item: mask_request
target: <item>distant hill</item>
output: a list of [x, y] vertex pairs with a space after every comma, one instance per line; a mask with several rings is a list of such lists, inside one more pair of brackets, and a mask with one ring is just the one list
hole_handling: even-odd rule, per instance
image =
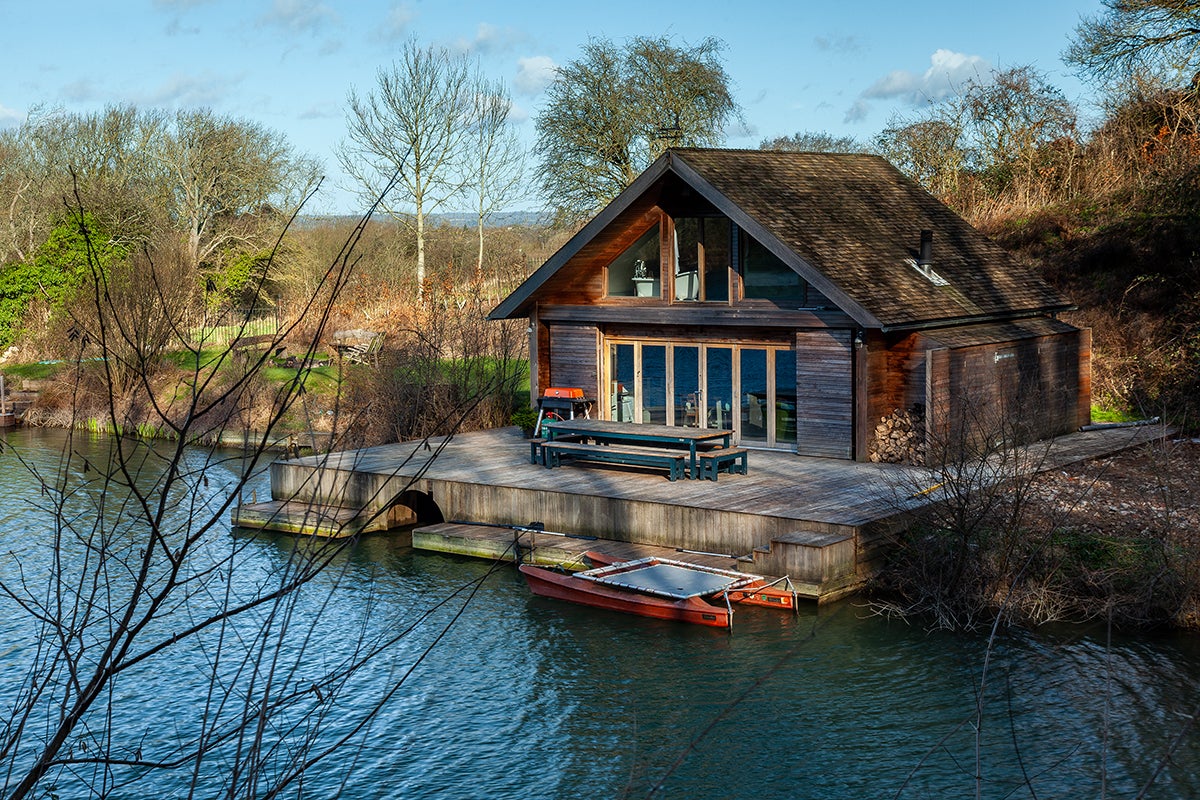
[[[509, 211], [490, 214], [487, 223], [489, 227], [529, 226], [534, 227], [547, 226], [551, 224], [551, 217], [544, 213], [533, 211]], [[296, 219], [295, 227], [302, 229], [310, 229], [324, 224], [351, 223], [356, 222], [360, 218], [354, 214], [328, 215], [302, 215]], [[476, 216], [470, 212], [454, 212], [443, 214], [432, 214], [428, 219], [430, 226], [474, 227], [476, 223]], [[383, 214], [377, 214], [377, 219], [387, 219]]]

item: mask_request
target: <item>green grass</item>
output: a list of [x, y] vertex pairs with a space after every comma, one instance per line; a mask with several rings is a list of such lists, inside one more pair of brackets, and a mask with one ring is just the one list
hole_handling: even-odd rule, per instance
[[1104, 408], [1093, 405], [1091, 411], [1091, 418], [1093, 423], [1115, 423], [1135, 421], [1141, 419], [1140, 415], [1133, 414], [1123, 409], [1114, 409]]
[[17, 378], [33, 380], [38, 380], [53, 377], [61, 370], [69, 366], [66, 361], [57, 361], [53, 362], [38, 362], [26, 364], [5, 365], [0, 371], [8, 378]]
[[[332, 396], [336, 394], [339, 388], [337, 367], [332, 366], [317, 367], [305, 372], [303, 376], [303, 384], [306, 391], [318, 396]], [[276, 367], [265, 367], [260, 374], [265, 381], [275, 384], [283, 384], [296, 378], [299, 370], [295, 368], [274, 366]]]

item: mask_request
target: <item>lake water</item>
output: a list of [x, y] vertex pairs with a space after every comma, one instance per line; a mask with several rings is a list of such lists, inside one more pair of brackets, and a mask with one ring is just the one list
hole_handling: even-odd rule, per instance
[[[350, 678], [326, 704], [319, 741], [352, 734], [355, 721], [390, 689], [395, 691], [354, 745], [316, 767], [303, 782], [304, 795], [357, 798], [935, 798], [976, 796], [976, 762], [980, 763], [980, 797], [1135, 797], [1157, 772], [1146, 798], [1200, 797], [1200, 743], [1193, 725], [1200, 697], [1200, 639], [1179, 635], [1106, 637], [1104, 629], [1066, 626], [1003, 635], [991, 650], [979, 726], [976, 703], [988, 650], [986, 636], [927, 632], [918, 622], [885, 621], [852, 600], [792, 615], [756, 609], [738, 610], [733, 633], [622, 616], [532, 597], [513, 568], [416, 552], [378, 534], [348, 549], [308, 588], [270, 653], [298, 666], [284, 677], [297, 685], [380, 637], [395, 637], [386, 657]], [[91, 725], [117, 746], [167, 752], [215, 702], [205, 676], [225, 669], [194, 641], [123, 675], [110, 698], [111, 717]], [[54, 567], [52, 529], [41, 491], [28, 477], [28, 466], [53, 473], [65, 437], [59, 432], [15, 431], [1, 457], [0, 578], [40, 586]], [[297, 542], [290, 537], [233, 535], [224, 521], [211, 535], [211, 556], [237, 551], [237, 570], [218, 583], [236, 594], [258, 590], [291, 557]], [[36, 632], [11, 599], [0, 598], [0, 700], [9, 705], [38, 646]], [[116, 770], [110, 779], [113, 797], [185, 796], [188, 772]], [[195, 491], [219, 500], [237, 466], [210, 464]], [[87, 797], [86, 777], [64, 771], [55, 779], [55, 797]], [[201, 769], [198, 796], [212, 796], [226, 778], [219, 758]], [[271, 623], [260, 614], [225, 632], [251, 641]], [[164, 623], [164, 631], [220, 599], [214, 589]], [[76, 453], [101, 464], [107, 442], [75, 439]], [[261, 498], [268, 492], [261, 478], [252, 486]]]

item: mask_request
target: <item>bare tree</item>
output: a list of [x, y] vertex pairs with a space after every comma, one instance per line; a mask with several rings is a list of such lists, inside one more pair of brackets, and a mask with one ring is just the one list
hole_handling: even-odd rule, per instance
[[1076, 113], [1070, 102], [1037, 71], [1027, 65], [994, 72], [987, 81], [971, 79], [963, 90], [969, 120], [975, 166], [997, 193], [1012, 187], [1018, 196], [1018, 202], [1028, 204], [1033, 200], [1042, 167], [1050, 166], [1051, 144], [1065, 141], [1073, 151], [1076, 134]]
[[966, 164], [966, 153], [964, 149], [962, 122], [956, 114], [944, 116], [930, 115], [914, 121], [895, 120], [877, 136], [876, 145], [879, 152], [899, 169], [945, 202], [957, 192], [962, 172]]
[[[406, 671], [396, 671], [376, 698], [343, 703], [355, 677], [393, 649], [422, 617], [404, 627], [373, 624], [365, 609], [360, 637], [350, 651], [321, 651], [323, 626], [346, 626], [310, 588], [320, 575], [335, 583], [349, 539], [293, 540], [266, 563], [255, 559], [250, 537], [230, 537], [226, 516], [268, 458], [273, 432], [288, 408], [302, 401], [306, 370], [284, 383], [265, 383], [258, 377], [269, 349], [240, 364], [229, 350], [214, 356], [193, 344], [167, 304], [157, 307], [187, 370], [167, 391], [146, 372], [124, 388], [111, 368], [118, 359], [135, 365], [160, 343], [140, 338], [141, 314], [154, 304], [123, 304], [111, 280], [95, 270], [90, 287], [89, 335], [106, 358], [77, 372], [72, 409], [100, 403], [104, 425], [119, 433], [105, 450], [85, 450], [69, 440], [57, 469], [34, 468], [30, 475], [40, 489], [40, 515], [52, 534], [0, 559], [0, 591], [8, 624], [24, 626], [26, 646], [9, 660], [19, 664], [3, 692], [5, 711], [0, 723], [0, 797], [15, 798], [52, 795], [62, 790], [98, 795], [271, 797], [298, 793], [324, 763], [366, 737], [372, 720], [405, 681]], [[312, 302], [299, 313], [312, 329], [309, 355], [328, 324], [331, 302], [352, 277], [354, 249], [373, 208], [322, 277], [322, 303]], [[127, 689], [170, 679], [170, 697], [187, 698], [164, 730], [140, 724], [138, 696]], [[193, 441], [238, 431], [247, 441], [242, 451], [194, 448]], [[164, 269], [141, 269], [146, 291], [167, 298], [171, 277]], [[130, 434], [145, 423], [160, 427], [171, 438], [154, 442]], [[279, 332], [276, 342], [299, 334], [293, 325]]]
[[511, 100], [505, 87], [499, 82], [490, 82], [480, 79], [473, 90], [474, 108], [471, 118], [472, 127], [466, 155], [472, 177], [464, 188], [472, 197], [477, 221], [478, 249], [476, 276], [482, 277], [483, 268], [485, 227], [491, 214], [520, 196], [524, 167], [524, 151], [509, 121]]
[[765, 139], [759, 144], [759, 149], [791, 152], [848, 153], [861, 153], [870, 151], [870, 146], [852, 137], [836, 137], [826, 132], [804, 131], [786, 136], [779, 136], [772, 139]]
[[3, 209], [3, 235], [0, 239], [0, 264], [29, 261], [63, 213], [63, 198], [77, 188], [87, 203], [90, 213], [110, 229], [122, 231], [124, 244], [140, 240], [150, 228], [150, 205], [147, 199], [150, 153], [162, 130], [162, 115], [123, 105], [88, 114], [71, 114], [55, 109], [35, 109], [20, 127], [0, 133], [0, 203]]
[[159, 175], [156, 183], [164, 193], [162, 198], [174, 225], [184, 232], [188, 258], [196, 270], [232, 246], [260, 248], [270, 242], [268, 230], [277, 230], [281, 217], [264, 212], [280, 212], [285, 220], [314, 186], [319, 178], [315, 162], [292, 152], [284, 137], [255, 123], [216, 115], [208, 109], [178, 111], [174, 118], [170, 132], [159, 140], [155, 153]]
[[[405, 45], [400, 61], [377, 73], [377, 88], [363, 96], [352, 89], [348, 98], [348, 139], [339, 150], [339, 159], [348, 174], [355, 178], [364, 197], [383, 197], [380, 207], [396, 220], [414, 227], [416, 238], [416, 276], [418, 297], [423, 294], [426, 275], [425, 249], [428, 217], [443, 204], [460, 193], [466, 180], [462, 172], [464, 150], [471, 136], [470, 120], [475, 109], [472, 89], [477, 85], [476, 69], [465, 55], [455, 55], [445, 48], [419, 45], [412, 39]], [[398, 172], [403, 192], [380, 190]]]
[[1200, 68], [1200, 0], [1101, 0], [1105, 10], [1102, 14], [1083, 18], [1064, 56], [1065, 61], [1076, 65], [1099, 82], [1108, 83], [1112, 78], [1129, 76], [1172, 78], [1180, 74], [1188, 75]]

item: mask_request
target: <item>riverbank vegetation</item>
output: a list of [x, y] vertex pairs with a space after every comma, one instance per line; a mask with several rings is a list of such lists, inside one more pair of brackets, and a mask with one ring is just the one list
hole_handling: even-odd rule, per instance
[[[1079, 306], [1067, 321], [1093, 330], [1092, 393], [1096, 419], [1157, 419], [1184, 434], [1105, 459], [1034, 475], [994, 448], [953, 448], [931, 481], [949, 486], [949, 499], [920, 517], [876, 586], [884, 608], [928, 614], [939, 626], [964, 627], [1003, 618], [1024, 623], [1101, 618], [1132, 627], [1168, 625], [1200, 628], [1200, 520], [1194, 486], [1199, 450], [1192, 438], [1200, 419], [1200, 82], [1195, 78], [1196, 4], [1151, 2], [1131, 4], [1106, 1], [1104, 14], [1080, 22], [1066, 56], [1102, 90], [1098, 121], [1088, 129], [1079, 122], [1081, 114], [1038, 72], [1022, 66], [966, 83], [960, 95], [932, 105], [918, 116], [896, 121], [876, 139], [876, 146], [934, 193], [1010, 250], [1029, 261]], [[1037, 416], [1027, 408], [1022, 419], [987, 422], [988, 440], [1008, 446], [1022, 442], [1017, 426]]]

